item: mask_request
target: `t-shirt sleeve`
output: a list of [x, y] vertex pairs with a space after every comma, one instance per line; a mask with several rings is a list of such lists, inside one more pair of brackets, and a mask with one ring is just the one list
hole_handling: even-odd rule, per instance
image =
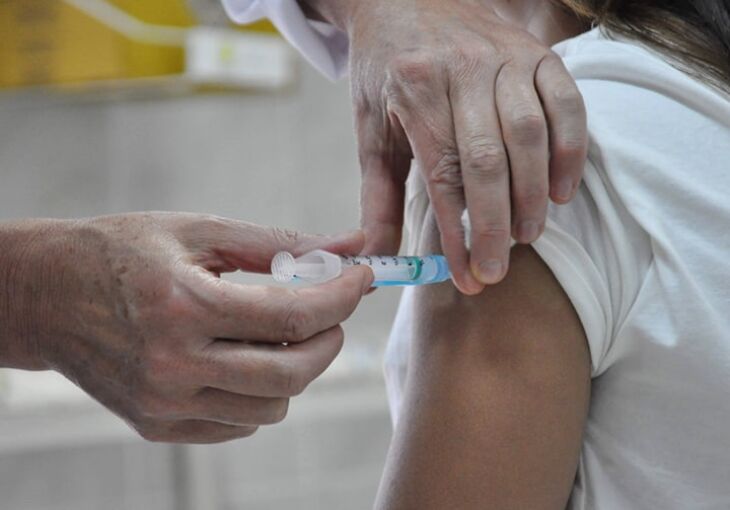
[[[642, 284], [652, 259], [651, 244], [647, 235], [629, 213], [597, 167], [590, 160], [586, 167], [584, 178], [575, 198], [567, 205], [550, 205], [544, 233], [532, 246], [553, 273], [573, 305], [583, 325], [590, 351], [592, 377], [598, 376], [610, 366], [612, 349], [616, 335], [629, 313]], [[464, 221], [468, 240], [470, 225], [468, 216], [465, 212]]]
[[346, 34], [331, 25], [307, 19], [296, 0], [222, 0], [227, 13], [233, 21], [243, 24], [249, 23], [266, 18], [270, 19], [281, 33], [312, 65], [329, 78], [333, 80], [340, 78], [347, 72], [349, 47], [349, 42]]
[[566, 205], [550, 205], [545, 232], [532, 246], [553, 273], [572, 303], [583, 325], [590, 351], [593, 378], [599, 375], [611, 364], [611, 352], [615, 337], [629, 313], [642, 284], [652, 259], [651, 245], [647, 235], [624, 207], [620, 199], [597, 167], [590, 160], [587, 165], [583, 183], [573, 201]]

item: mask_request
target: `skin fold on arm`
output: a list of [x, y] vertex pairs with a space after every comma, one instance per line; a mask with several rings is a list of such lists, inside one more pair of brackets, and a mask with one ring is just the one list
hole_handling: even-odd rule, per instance
[[[511, 250], [511, 269], [504, 281], [473, 297], [463, 296], [449, 283], [417, 289], [415, 331], [410, 358], [408, 380], [399, 423], [392, 442], [376, 506], [378, 510], [479, 509], [564, 509], [569, 499], [576, 472], [590, 396], [590, 359], [585, 334], [573, 307], [554, 276], [531, 247], [520, 246]], [[432, 214], [428, 214], [421, 248], [423, 253], [439, 252], [439, 237]]]

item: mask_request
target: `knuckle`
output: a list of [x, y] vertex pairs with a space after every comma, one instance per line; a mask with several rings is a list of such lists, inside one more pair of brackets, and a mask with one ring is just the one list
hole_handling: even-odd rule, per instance
[[517, 189], [515, 193], [515, 200], [518, 209], [532, 209], [543, 206], [547, 201], [549, 191], [547, 183], [543, 184], [542, 183], [528, 186], [523, 189]]
[[508, 225], [501, 223], [494, 223], [484, 222], [482, 223], [476, 223], [472, 225], [472, 237], [478, 240], [482, 240], [490, 242], [497, 242], [509, 239], [511, 233]]
[[587, 150], [587, 140], [569, 137], [556, 140], [553, 149], [554, 156], [563, 159], [573, 159], [584, 158]]
[[477, 42], [473, 41], [461, 44], [458, 49], [458, 55], [463, 60], [471, 62], [487, 62], [495, 56], [494, 48], [490, 47], [481, 40]]
[[496, 182], [504, 178], [507, 174], [507, 155], [503, 144], [495, 139], [487, 136], [473, 136], [467, 141], [465, 158], [463, 171], [472, 177], [488, 183]]
[[153, 313], [155, 313], [154, 320], [164, 329], [173, 329], [180, 324], [181, 318], [188, 317], [194, 315], [195, 309], [194, 305], [187, 292], [176, 292], [170, 291], [161, 298], [159, 305]]
[[389, 67], [387, 73], [388, 82], [392, 84], [401, 83], [408, 84], [421, 82], [429, 79], [433, 76], [435, 69], [435, 62], [433, 58], [427, 54], [415, 51], [402, 54], [394, 58]]
[[544, 117], [538, 113], [524, 109], [516, 108], [516, 112], [522, 112], [516, 114], [509, 125], [509, 130], [511, 137], [517, 144], [530, 146], [538, 143], [544, 139], [546, 135], [546, 123]]
[[573, 83], [562, 83], [555, 87], [551, 93], [554, 101], [560, 111], [567, 114], [582, 114], [584, 111], [584, 105], [582, 96]]
[[[562, 79], [569, 78], [570, 76], [561, 57], [553, 51], [548, 51], [542, 55], [542, 59], [538, 62], [537, 67], [538, 79], [542, 76], [553, 79]], [[541, 52], [545, 50], [536, 48], [536, 52]]]
[[502, 60], [494, 48], [484, 44], [482, 40], [478, 42], [464, 42], [455, 50], [453, 55], [448, 58], [452, 65], [452, 69], [460, 75], [472, 75], [488, 67], [491, 63]]

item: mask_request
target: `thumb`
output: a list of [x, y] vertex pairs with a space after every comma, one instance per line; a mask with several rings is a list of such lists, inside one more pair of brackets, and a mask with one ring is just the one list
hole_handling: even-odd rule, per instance
[[322, 249], [340, 254], [355, 254], [360, 252], [364, 245], [364, 235], [360, 230], [330, 236], [307, 234], [292, 230], [274, 227], [263, 226], [234, 219], [207, 216], [188, 221], [176, 229], [178, 240], [191, 251], [194, 261], [207, 269], [219, 272], [228, 272], [237, 270], [265, 273], [269, 272], [272, 258], [280, 251], [287, 251], [297, 256], [316, 249]]

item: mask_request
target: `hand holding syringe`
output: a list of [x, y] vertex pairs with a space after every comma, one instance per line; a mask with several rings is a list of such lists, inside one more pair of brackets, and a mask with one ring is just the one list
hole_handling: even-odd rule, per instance
[[335, 279], [341, 275], [344, 267], [363, 265], [370, 267], [375, 277], [373, 287], [419, 285], [442, 282], [452, 278], [445, 257], [439, 255], [398, 257], [394, 256], [340, 256], [321, 250], [316, 250], [297, 258], [287, 252], [278, 253], [272, 261], [271, 268], [272, 275], [277, 282], [284, 283], [298, 280], [313, 283], [322, 283]]

